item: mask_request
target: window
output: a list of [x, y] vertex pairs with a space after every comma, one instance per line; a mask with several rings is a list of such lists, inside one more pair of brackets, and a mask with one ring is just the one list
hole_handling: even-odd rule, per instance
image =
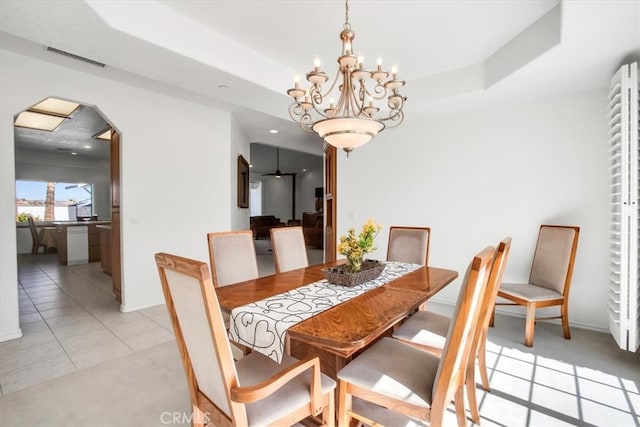
[[250, 201], [249, 205], [250, 211], [250, 216], [262, 216], [262, 181], [251, 181], [250, 184]]
[[[26, 221], [26, 214], [32, 215], [36, 221], [69, 220], [75, 220], [79, 217], [89, 217], [93, 215], [93, 185], [84, 183], [54, 183], [49, 189], [49, 183], [40, 181], [16, 181], [16, 209], [18, 222]], [[54, 200], [51, 207], [51, 212], [47, 215], [47, 196], [49, 190], [52, 190]]]

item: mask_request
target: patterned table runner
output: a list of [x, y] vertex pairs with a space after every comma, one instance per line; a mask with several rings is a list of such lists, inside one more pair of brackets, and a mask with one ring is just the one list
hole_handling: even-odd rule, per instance
[[330, 284], [324, 279], [296, 289], [236, 308], [232, 310], [229, 335], [232, 341], [242, 344], [266, 355], [279, 363], [282, 358], [286, 333], [287, 329], [302, 321], [375, 288], [418, 269], [421, 265], [396, 262], [385, 262], [385, 268], [379, 277], [356, 286], [348, 287]]

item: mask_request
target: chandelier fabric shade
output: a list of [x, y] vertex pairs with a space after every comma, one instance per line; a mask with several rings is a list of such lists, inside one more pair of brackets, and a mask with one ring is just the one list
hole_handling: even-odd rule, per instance
[[349, 154], [353, 149], [363, 146], [387, 127], [395, 127], [402, 123], [404, 116], [403, 108], [406, 98], [398, 92], [406, 82], [397, 78], [397, 66], [393, 66], [390, 73], [382, 68], [382, 59], [378, 58], [376, 68], [370, 70], [365, 68], [363, 55], [354, 55], [353, 42], [355, 35], [350, 26], [348, 0], [345, 0], [345, 23], [339, 37], [342, 41], [342, 51], [337, 61], [339, 66], [335, 77], [326, 90], [322, 87], [330, 80], [328, 76], [320, 67], [319, 57], [314, 60], [314, 68], [305, 75], [309, 85], [308, 89], [301, 87], [299, 77], [294, 79], [294, 87], [288, 90], [287, 94], [293, 98], [289, 111], [291, 118], [300, 124], [301, 128], [308, 132], [315, 132], [329, 144], [342, 149]]

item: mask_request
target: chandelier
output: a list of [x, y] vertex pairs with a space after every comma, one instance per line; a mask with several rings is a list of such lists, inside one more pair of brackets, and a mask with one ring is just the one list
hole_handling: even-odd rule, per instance
[[[342, 42], [342, 51], [337, 60], [339, 66], [335, 77], [327, 90], [323, 92], [323, 86], [330, 78], [320, 67], [320, 60], [317, 56], [314, 60], [314, 68], [305, 75], [310, 85], [307, 89], [301, 87], [299, 76], [294, 78], [294, 88], [289, 89], [286, 93], [294, 99], [289, 108], [289, 114], [306, 132], [315, 132], [329, 144], [342, 149], [349, 155], [352, 150], [367, 143], [387, 126], [394, 127], [402, 123], [404, 117], [403, 108], [406, 98], [397, 91], [405, 85], [405, 81], [397, 79], [397, 68], [394, 64], [390, 73], [382, 68], [382, 59], [378, 57], [376, 69], [370, 70], [365, 69], [363, 55], [354, 55], [353, 42], [355, 35], [349, 23], [349, 5], [345, 0], [345, 22], [340, 35]], [[386, 99], [386, 106], [382, 111], [377, 105], [384, 105]]]

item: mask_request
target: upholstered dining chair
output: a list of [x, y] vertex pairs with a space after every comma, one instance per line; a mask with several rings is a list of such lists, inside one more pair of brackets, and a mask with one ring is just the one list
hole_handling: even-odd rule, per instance
[[430, 234], [430, 227], [391, 226], [389, 232], [389, 236], [387, 252], [387, 261], [395, 261], [426, 265], [428, 261]]
[[308, 267], [308, 260], [303, 231], [302, 227], [296, 226], [294, 227], [272, 228], [270, 231], [272, 245], [273, 249], [276, 273], [279, 273], [301, 268]]
[[445, 410], [451, 401], [455, 402], [458, 425], [465, 425], [463, 394], [464, 379], [474, 333], [474, 325], [478, 322], [481, 304], [489, 277], [489, 271], [495, 251], [493, 247], [487, 247], [472, 259], [460, 289], [455, 311], [449, 327], [441, 358], [400, 340], [387, 337], [383, 338], [363, 352], [338, 372], [339, 386], [338, 421], [340, 427], [347, 427], [352, 419], [373, 425], [369, 413], [357, 413], [352, 401], [359, 399], [389, 410], [427, 421], [434, 427], [443, 426]]
[[[486, 363], [486, 343], [489, 325], [492, 315], [497, 293], [501, 283], [511, 247], [511, 237], [505, 237], [498, 245], [492, 264], [486, 291], [481, 305], [479, 320], [476, 325], [465, 381], [471, 419], [474, 423], [479, 424], [480, 420], [475, 390], [476, 385], [475, 376], [476, 355], [483, 388], [488, 391], [490, 390]], [[398, 328], [393, 332], [393, 337], [405, 341], [439, 356], [442, 354], [451, 320], [451, 318], [443, 315], [428, 311], [419, 311], [412, 315]]]
[[335, 422], [334, 399], [335, 381], [321, 373], [318, 357], [310, 358], [301, 361], [287, 356], [280, 365], [257, 351], [234, 363], [216, 293], [206, 263], [164, 253], [157, 253], [155, 257], [165, 298], [185, 372], [192, 406], [193, 426], [213, 425], [217, 426], [292, 425], [310, 416], [321, 417], [325, 425], [333, 426]]
[[536, 316], [536, 310], [543, 307], [560, 306], [560, 316], [537, 318], [538, 320], [561, 319], [562, 326], [565, 339], [571, 339], [568, 316], [568, 304], [570, 288], [579, 235], [580, 228], [576, 226], [550, 225], [541, 225], [540, 228], [528, 283], [502, 283], [497, 296], [513, 302], [509, 303], [496, 302], [496, 305], [520, 305], [526, 307], [525, 346], [533, 347], [534, 331]]
[[[258, 278], [258, 271], [253, 234], [252, 230], [238, 230], [240, 231], [216, 232], [207, 233], [207, 236], [211, 270], [213, 283], [215, 287], [220, 287], [228, 285]], [[222, 312], [225, 325], [228, 330], [230, 323], [230, 313], [226, 311]], [[233, 344], [245, 355], [250, 352], [249, 348], [237, 343]]]
[[[32, 239], [32, 249], [31, 254], [37, 254], [41, 246], [43, 248], [43, 252], [47, 252], [47, 244], [40, 240], [39, 230], [35, 223], [34, 218], [29, 214], [27, 217], [31, 235]], [[41, 228], [51, 229], [55, 230], [55, 227], [41, 227]]]
[[257, 278], [259, 276], [258, 272], [256, 254], [252, 230], [238, 230], [240, 231], [217, 232], [207, 233], [210, 262], [214, 286], [219, 287]]

